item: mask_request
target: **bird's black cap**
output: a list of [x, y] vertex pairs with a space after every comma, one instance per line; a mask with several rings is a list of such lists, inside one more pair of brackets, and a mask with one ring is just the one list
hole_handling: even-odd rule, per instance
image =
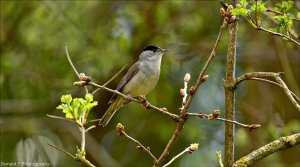
[[154, 51], [154, 52], [158, 49], [160, 48], [158, 47], [153, 45], [149, 45], [145, 47], [143, 51]]

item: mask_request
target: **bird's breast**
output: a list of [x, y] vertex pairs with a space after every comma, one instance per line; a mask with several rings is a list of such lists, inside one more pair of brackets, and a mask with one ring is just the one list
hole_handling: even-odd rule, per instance
[[139, 66], [139, 71], [133, 77], [125, 86], [123, 89], [123, 93], [128, 94], [134, 97], [141, 95], [146, 95], [154, 88], [158, 81], [160, 73], [160, 64], [159, 62], [159, 66], [153, 66], [153, 63], [149, 64], [141, 64], [140, 68]]

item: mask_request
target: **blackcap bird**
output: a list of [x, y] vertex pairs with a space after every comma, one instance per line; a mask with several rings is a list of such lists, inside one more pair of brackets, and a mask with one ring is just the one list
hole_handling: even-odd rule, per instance
[[[160, 75], [160, 71], [161, 61], [163, 54], [169, 49], [163, 49], [154, 45], [150, 45], [145, 47], [139, 57], [139, 60], [128, 70], [126, 74], [121, 80], [117, 86], [116, 90], [122, 93], [131, 97], [137, 97], [141, 95], [144, 96], [146, 95], [154, 88], [158, 81]], [[128, 99], [116, 94], [114, 94], [109, 102], [110, 106], [105, 113], [101, 119], [99, 123], [103, 127], [107, 125], [117, 110], [118, 110], [122, 107], [131, 102], [132, 101]]]

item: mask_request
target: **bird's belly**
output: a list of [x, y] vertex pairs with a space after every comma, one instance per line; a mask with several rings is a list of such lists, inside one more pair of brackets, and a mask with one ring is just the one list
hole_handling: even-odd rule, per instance
[[147, 95], [155, 86], [159, 78], [159, 74], [155, 74], [151, 72], [148, 71], [146, 75], [144, 72], [139, 71], [126, 85], [123, 89], [123, 91], [121, 91], [125, 94], [128, 94], [134, 97], [141, 95]]

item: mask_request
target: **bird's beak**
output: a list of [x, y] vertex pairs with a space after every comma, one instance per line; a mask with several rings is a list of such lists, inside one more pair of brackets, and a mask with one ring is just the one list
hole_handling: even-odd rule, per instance
[[160, 50], [164, 53], [169, 51], [169, 49], [162, 49]]

